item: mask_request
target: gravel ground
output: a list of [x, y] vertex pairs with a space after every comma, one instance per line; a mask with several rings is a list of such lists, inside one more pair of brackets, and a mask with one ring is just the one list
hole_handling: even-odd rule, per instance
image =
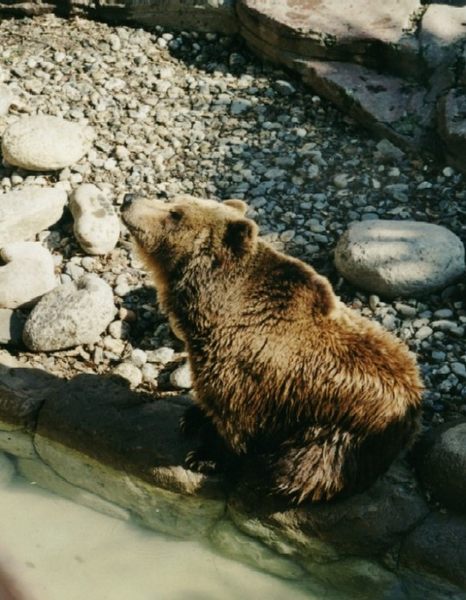
[[[378, 150], [376, 141], [286, 72], [263, 65], [235, 39], [211, 34], [175, 33], [118, 27], [76, 19], [68, 21], [49, 16], [30, 20], [0, 22], [0, 79], [16, 91], [17, 101], [8, 115], [0, 118], [0, 130], [23, 114], [42, 113], [90, 123], [98, 133], [92, 152], [79, 163], [56, 174], [32, 174], [0, 166], [0, 189], [5, 192], [31, 183], [50, 184], [59, 181], [70, 191], [83, 182], [92, 182], [112, 191], [115, 205], [121, 204], [125, 193], [170, 197], [181, 192], [216, 198], [240, 197], [247, 200], [263, 234], [288, 252], [307, 261], [329, 277], [343, 300], [401, 336], [417, 352], [426, 384], [425, 424], [442, 422], [466, 414], [466, 330], [465, 279], [429, 298], [386, 302], [359, 292], [340, 279], [333, 265], [333, 247], [351, 220], [379, 218], [420, 220], [445, 225], [466, 241], [466, 190], [463, 176], [446, 166]], [[170, 390], [178, 381], [170, 372], [185, 356], [156, 307], [155, 294], [131, 251], [127, 234], [111, 254], [103, 258], [86, 256], [73, 238], [71, 217], [68, 213], [56, 226], [38, 238], [53, 251], [63, 283], [88, 272], [98, 273], [113, 287], [119, 314], [97, 344], [60, 352], [34, 354], [8, 348], [25, 362], [66, 378], [80, 372], [119, 372], [147, 389]]]

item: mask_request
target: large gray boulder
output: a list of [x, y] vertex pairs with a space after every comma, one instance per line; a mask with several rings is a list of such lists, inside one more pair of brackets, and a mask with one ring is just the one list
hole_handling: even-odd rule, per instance
[[89, 150], [95, 135], [90, 127], [54, 116], [36, 115], [24, 117], [14, 122], [5, 130], [2, 140], [2, 153], [5, 160], [12, 165], [33, 171], [40, 171], [57, 170], [72, 165], [80, 160]]
[[450, 423], [430, 431], [421, 441], [415, 454], [417, 470], [424, 485], [435, 498], [448, 508], [466, 513], [466, 420], [456, 424]]
[[58, 287], [43, 297], [32, 311], [26, 322], [23, 334], [23, 340], [29, 349], [37, 351], [52, 351], [95, 342], [113, 319], [116, 311], [113, 300], [113, 293], [111, 288], [106, 282], [95, 275], [89, 274], [82, 277], [76, 282], [72, 282]]
[[405, 296], [409, 297], [423, 295], [444, 287], [461, 275], [465, 269], [465, 253], [463, 244], [457, 236], [444, 227], [422, 222], [404, 221], [372, 220], [352, 223], [340, 239], [335, 250], [335, 264], [340, 273], [357, 287], [387, 297]]
[[[408, 535], [401, 548], [400, 557], [400, 563], [413, 569], [431, 573], [433, 575], [444, 577], [455, 583], [464, 591], [466, 587], [466, 572], [465, 568], [466, 560], [466, 517], [449, 514], [432, 513], [421, 525]], [[457, 598], [463, 598], [463, 595], [458, 595]]]

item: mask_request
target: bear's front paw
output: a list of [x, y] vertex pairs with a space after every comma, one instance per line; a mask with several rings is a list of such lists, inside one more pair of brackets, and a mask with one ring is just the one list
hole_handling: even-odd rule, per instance
[[202, 428], [206, 423], [208, 419], [202, 411], [197, 405], [193, 405], [188, 408], [180, 419], [179, 424], [180, 430], [183, 435], [187, 437], [192, 437], [198, 434]]
[[211, 474], [216, 473], [218, 469], [216, 461], [211, 458], [206, 456], [201, 448], [188, 452], [185, 460], [185, 464], [187, 468], [193, 471], [202, 473], [207, 474]]

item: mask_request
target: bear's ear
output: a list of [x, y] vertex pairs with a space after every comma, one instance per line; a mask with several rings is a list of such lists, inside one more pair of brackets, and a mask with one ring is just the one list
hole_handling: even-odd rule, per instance
[[228, 199], [222, 203], [237, 210], [244, 216], [246, 213], [248, 209], [248, 205], [243, 201], [239, 199]]
[[244, 254], [253, 248], [257, 237], [257, 227], [255, 223], [247, 218], [228, 222], [225, 233], [224, 240], [225, 245], [236, 255], [240, 255]]

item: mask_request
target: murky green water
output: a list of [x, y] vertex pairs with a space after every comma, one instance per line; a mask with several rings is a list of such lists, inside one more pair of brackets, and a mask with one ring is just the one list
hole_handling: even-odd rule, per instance
[[20, 478], [16, 478], [0, 489], [0, 558], [24, 588], [27, 599], [42, 600], [249, 600], [321, 600], [296, 585], [262, 573], [215, 554], [200, 543], [171, 538], [141, 528], [134, 524], [103, 515], [46, 491]]

